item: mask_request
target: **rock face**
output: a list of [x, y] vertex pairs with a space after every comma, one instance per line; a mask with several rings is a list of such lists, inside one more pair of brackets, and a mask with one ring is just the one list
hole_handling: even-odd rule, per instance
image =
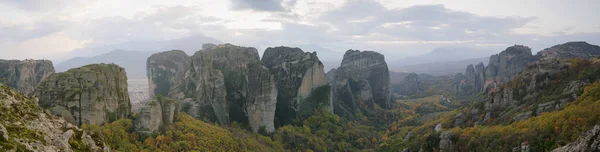
[[172, 50], [151, 55], [147, 60], [147, 72], [150, 90], [149, 91], [150, 98], [152, 98], [157, 94], [165, 96], [169, 96], [182, 98], [183, 95], [180, 87], [184, 84], [185, 70], [189, 69], [191, 61], [189, 56], [185, 52], [178, 50]]
[[596, 125], [590, 130], [581, 135], [577, 140], [577, 141], [570, 143], [562, 147], [553, 150], [552, 152], [583, 152], [596, 151], [600, 151], [600, 125]]
[[505, 82], [511, 79], [519, 73], [524, 70], [527, 64], [528, 63], [534, 60], [530, 48], [526, 46], [520, 45], [516, 45], [509, 47], [500, 53], [496, 55], [491, 55], [488, 66], [486, 68], [486, 80], [491, 80], [496, 81]]
[[166, 98], [161, 96], [156, 96], [153, 100], [149, 101], [146, 105], [141, 108], [140, 112], [137, 116], [135, 124], [135, 130], [140, 133], [150, 133], [158, 131], [161, 128], [163, 128], [169, 125], [174, 121], [180, 110], [179, 103], [175, 100]]
[[588, 44], [587, 42], [580, 41], [582, 42], [568, 42], [564, 44], [557, 45], [550, 48], [545, 49], [537, 53], [536, 57], [543, 59], [556, 59], [560, 60], [576, 58], [580, 58], [589, 59], [593, 58], [598, 57], [600, 56], [600, 46]]
[[420, 87], [421, 83], [417, 74], [415, 73], [411, 73], [407, 75], [402, 82], [400, 82], [396, 88], [397, 90], [396, 92], [402, 95], [413, 95], [424, 91]]
[[52, 113], [65, 113], [66, 109], [72, 116], [72, 118], [65, 118], [68, 120], [74, 119], [79, 126], [84, 123], [89, 124], [101, 124], [113, 121], [122, 118], [127, 118], [131, 112], [131, 105], [127, 91], [127, 77], [124, 69], [114, 64], [93, 64], [78, 68], [72, 69], [62, 73], [56, 73], [51, 75], [38, 85], [34, 93], [40, 100], [40, 106], [44, 108], [57, 109], [63, 109]]
[[[333, 87], [334, 97], [334, 112], [339, 115], [344, 116], [351, 116], [360, 109], [361, 111], [365, 112], [372, 111], [374, 103], [384, 108], [390, 107], [391, 99], [389, 84], [390, 80], [389, 75], [389, 71], [383, 55], [376, 52], [368, 51], [348, 50], [345, 54], [340, 67], [335, 70], [334, 79], [331, 85]], [[354, 99], [361, 99], [361, 101], [357, 101]]]
[[276, 123], [281, 126], [290, 123], [295, 119], [302, 118], [310, 114], [320, 105], [330, 107], [330, 93], [328, 84], [328, 80], [323, 70], [324, 66], [318, 58], [316, 53], [305, 52], [298, 48], [282, 47], [267, 48], [263, 56], [262, 61], [272, 74], [273, 74], [277, 88], [277, 100]]
[[[182, 52], [164, 52], [148, 59], [148, 77], [155, 88], [151, 90], [157, 94], [183, 101], [181, 109], [196, 118], [205, 118], [215, 122], [226, 124], [235, 121], [250, 125], [254, 131], [258, 131], [261, 127], [265, 127], [265, 131], [270, 132], [274, 131], [274, 120], [277, 98], [277, 91], [274, 78], [266, 67], [260, 62], [257, 49], [247, 47], [242, 47], [229, 44], [215, 45], [206, 44], [203, 50], [197, 52], [191, 57], [183, 56]], [[169, 61], [174, 58], [182, 58], [176, 61]]]
[[[2, 113], [0, 116], [0, 149], [3, 151], [64, 151], [68, 152], [77, 151], [111, 151], [100, 138], [91, 138], [95, 135], [86, 132], [58, 117], [46, 113], [38, 106], [35, 98], [29, 98], [18, 92], [4, 85], [0, 85], [0, 110]], [[78, 143], [77, 147], [72, 146], [71, 143]]]
[[440, 136], [440, 140], [439, 144], [440, 152], [450, 152], [454, 151], [453, 147], [452, 136], [454, 135], [452, 131], [443, 131]]
[[17, 60], [0, 60], [0, 82], [8, 85], [29, 96], [34, 91], [36, 86], [45, 79], [53, 73], [55, 73], [54, 67], [51, 61], [45, 60], [25, 60], [21, 61]]

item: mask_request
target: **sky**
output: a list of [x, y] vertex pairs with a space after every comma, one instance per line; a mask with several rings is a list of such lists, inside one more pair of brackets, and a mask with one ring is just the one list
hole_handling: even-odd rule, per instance
[[77, 49], [115, 44], [134, 41], [163, 41], [193, 36], [205, 36], [227, 43], [264, 49], [271, 46], [295, 46], [316, 45], [333, 51], [342, 52], [349, 49], [371, 50], [381, 52], [392, 60], [410, 56], [423, 54], [436, 48], [473, 48], [498, 52], [511, 45], [520, 44], [531, 47], [533, 52], [569, 41], [586, 41], [596, 45], [600, 44], [600, 0], [505, 0], [501, 1], [479, 0], [167, 0], [0, 0], [0, 59], [24, 59], [29, 58], [40, 59], [63, 60]]

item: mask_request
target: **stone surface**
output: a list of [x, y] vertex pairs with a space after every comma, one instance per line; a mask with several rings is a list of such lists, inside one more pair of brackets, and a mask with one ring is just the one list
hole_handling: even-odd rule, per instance
[[[333, 80], [330, 84], [334, 93], [334, 111], [335, 113], [344, 117], [352, 117], [360, 108], [362, 112], [366, 112], [373, 111], [373, 104], [371, 104], [371, 97], [373, 98], [372, 102], [384, 108], [389, 108], [391, 103], [391, 98], [389, 84], [390, 80], [389, 75], [389, 71], [384, 56], [376, 52], [368, 51], [348, 50], [345, 54], [340, 67], [336, 69]], [[356, 102], [355, 98], [363, 100], [357, 101]]]
[[401, 94], [399, 95], [403, 95], [407, 96], [412, 95], [423, 92], [424, 90], [421, 88], [420, 87], [421, 83], [419, 79], [419, 76], [415, 73], [409, 73], [404, 79], [404, 80], [397, 85], [396, 90], [395, 92]]
[[[131, 113], [131, 105], [127, 91], [127, 77], [123, 68], [113, 64], [94, 64], [72, 69], [65, 72], [52, 74], [46, 79], [36, 88], [35, 95], [39, 98], [41, 107], [46, 108], [50, 108], [60, 106], [68, 110], [77, 123], [77, 125], [85, 124], [101, 124], [114, 121], [121, 118], [127, 118]], [[69, 121], [71, 118], [67, 118]]]
[[179, 103], [175, 100], [164, 97], [159, 95], [142, 107], [139, 114], [137, 116], [135, 124], [135, 128], [136, 132], [143, 133], [148, 133], [157, 132], [158, 130], [167, 126], [174, 122], [175, 118], [178, 114], [180, 110]]
[[36, 86], [45, 79], [53, 73], [55, 73], [54, 67], [51, 61], [45, 60], [0, 60], [0, 82], [12, 87], [27, 95], [31, 95], [34, 91]]
[[591, 130], [587, 131], [580, 136], [576, 141], [568, 144], [564, 146], [553, 150], [552, 152], [583, 152], [596, 151], [600, 151], [600, 125], [595, 125]]
[[170, 97], [179, 98], [183, 98], [182, 92], [179, 87], [184, 84], [185, 71], [189, 68], [191, 61], [190, 57], [184, 52], [179, 50], [172, 50], [170, 51], [162, 52], [151, 55], [147, 60], [147, 71], [149, 86], [149, 98], [153, 98], [155, 95], [159, 95]]
[[454, 135], [452, 131], [443, 131], [440, 136], [440, 140], [439, 144], [440, 152], [449, 152], [454, 151], [453, 149], [453, 145], [452, 136]]
[[4, 85], [0, 85], [0, 111], [2, 111], [2, 115], [0, 115], [0, 151], [64, 151], [68, 152], [77, 151], [81, 151], [81, 149], [75, 149], [71, 146], [70, 141], [82, 144], [80, 148], [84, 148], [88, 151], [111, 151], [100, 138], [96, 139], [88, 138], [89, 134], [75, 126], [71, 125], [61, 118], [45, 113], [41, 107], [39, 107], [35, 98], [29, 98], [13, 89]]
[[[277, 99], [277, 93], [273, 76], [259, 59], [258, 52], [255, 48], [237, 46], [229, 44], [214, 45], [208, 44], [190, 57], [184, 56], [183, 52], [177, 51], [163, 52], [163, 54], [157, 54], [155, 58], [148, 58], [149, 72], [148, 76], [152, 83], [151, 90], [159, 90], [154, 93], [182, 101], [181, 109], [197, 119], [204, 119], [225, 124], [235, 121], [245, 124], [249, 124], [253, 131], [258, 131], [261, 127], [265, 127], [266, 131], [270, 132], [274, 131], [274, 118]], [[150, 72], [150, 69], [157, 69], [158, 72]], [[174, 58], [180, 59], [175, 61], [170, 61]]]
[[[273, 75], [274, 77], [278, 92], [277, 97], [277, 121], [280, 126], [291, 123], [293, 120], [305, 117], [320, 105], [331, 107], [330, 102], [330, 92], [328, 88], [328, 80], [323, 70], [324, 66], [317, 56], [315, 52], [311, 53], [305, 52], [298, 48], [282, 47], [270, 47], [266, 49], [261, 60]], [[315, 98], [319, 94], [325, 94], [321, 98]]]
[[581, 58], [588, 59], [598, 57], [600, 56], [600, 46], [590, 44], [586, 42], [582, 41], [577, 41], [579, 42], [569, 42], [551, 47], [538, 52], [536, 56], [539, 58], [544, 59], [556, 59], [560, 60], [577, 58]]

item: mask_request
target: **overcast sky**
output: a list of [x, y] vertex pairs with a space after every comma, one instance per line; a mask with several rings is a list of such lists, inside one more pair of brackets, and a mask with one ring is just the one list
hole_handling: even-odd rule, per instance
[[166, 0], [83, 0], [79, 1], [61, 0], [0, 0], [0, 58], [7, 59], [41, 58], [50, 59], [59, 59], [75, 49], [130, 41], [149, 40], [168, 40], [191, 36], [202, 35], [232, 44], [262, 48], [284, 45], [296, 46], [305, 45], [318, 45], [331, 50], [342, 52], [348, 49], [375, 50], [396, 58], [425, 53], [435, 48], [446, 47], [468, 47], [499, 51], [513, 44], [521, 44], [529, 46], [535, 51], [557, 44], [569, 41], [587, 41], [596, 45], [600, 44], [600, 0], [509, 0], [495, 1], [473, 0]]

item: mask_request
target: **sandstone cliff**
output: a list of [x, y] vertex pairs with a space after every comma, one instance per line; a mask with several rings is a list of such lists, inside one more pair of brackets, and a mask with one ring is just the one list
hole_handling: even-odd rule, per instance
[[[268, 133], [274, 131], [274, 119], [277, 93], [274, 80], [268, 69], [260, 62], [257, 49], [247, 47], [242, 47], [229, 44], [216, 45], [206, 44], [204, 48], [190, 57], [185, 56], [179, 51], [164, 52], [148, 59], [149, 78], [155, 88], [151, 90], [159, 94], [182, 101], [182, 110], [199, 119], [205, 118], [211, 121], [226, 124], [235, 121], [245, 124], [249, 124], [254, 131], [258, 131], [263, 126]], [[172, 59], [180, 59], [175, 61]]]
[[[326, 76], [323, 69], [324, 67], [322, 63], [318, 58], [316, 53], [305, 52], [298, 48], [281, 47], [267, 48], [264, 53], [262, 61], [275, 78], [278, 93], [277, 100], [277, 109], [276, 114], [278, 125], [290, 124], [293, 120], [307, 116], [320, 105], [330, 107], [330, 93]], [[309, 98], [318, 94], [325, 94], [320, 98]]]
[[178, 50], [172, 50], [151, 55], [147, 60], [147, 72], [149, 84], [149, 94], [151, 99], [156, 95], [169, 96], [183, 98], [182, 92], [179, 87], [183, 84], [185, 74], [185, 70], [189, 69], [190, 63], [191, 63], [190, 58], [185, 52]]
[[65, 109], [71, 114], [73, 119], [67, 117], [66, 120], [75, 120], [75, 124], [80, 125], [84, 123], [89, 124], [101, 124], [113, 121], [122, 118], [127, 118], [131, 112], [131, 105], [127, 91], [127, 77], [124, 69], [114, 64], [94, 64], [72, 69], [65, 72], [53, 74], [39, 84], [34, 93], [40, 100], [40, 106], [44, 108], [54, 109], [54, 110], [65, 108], [62, 110], [58, 110], [56, 114], [65, 117]]
[[421, 81], [419, 80], [419, 76], [415, 73], [410, 73], [405, 77], [403, 81], [398, 84], [395, 88], [396, 89], [395, 93], [399, 93], [400, 95], [404, 95], [408, 96], [416, 94], [424, 91], [421, 87]]
[[2, 114], [0, 114], [0, 151], [64, 151], [68, 152], [77, 151], [111, 151], [100, 138], [92, 138], [98, 135], [89, 134], [86, 132], [60, 118], [46, 113], [39, 107], [35, 98], [26, 97], [22, 94], [4, 85], [0, 85], [0, 110]]
[[29, 96], [34, 91], [36, 86], [50, 75], [55, 72], [52, 62], [47, 60], [25, 60], [21, 61], [17, 60], [0, 60], [0, 82], [8, 85]]
[[170, 99], [161, 96], [157, 96], [141, 108], [140, 112], [137, 116], [135, 124], [135, 129], [137, 133], [147, 134], [151, 133], [156, 132], [161, 128], [163, 128], [169, 125], [174, 121], [180, 110], [179, 104], [176, 100]]
[[[357, 112], [361, 111], [368, 113], [374, 109], [374, 103], [384, 108], [390, 107], [391, 102], [390, 97], [389, 84], [390, 80], [389, 75], [389, 71], [383, 55], [375, 52], [369, 51], [348, 50], [345, 54], [340, 67], [335, 70], [334, 79], [331, 84], [334, 94], [334, 111], [335, 113], [345, 117], [350, 117]], [[356, 101], [355, 99], [360, 99], [360, 101]]]

